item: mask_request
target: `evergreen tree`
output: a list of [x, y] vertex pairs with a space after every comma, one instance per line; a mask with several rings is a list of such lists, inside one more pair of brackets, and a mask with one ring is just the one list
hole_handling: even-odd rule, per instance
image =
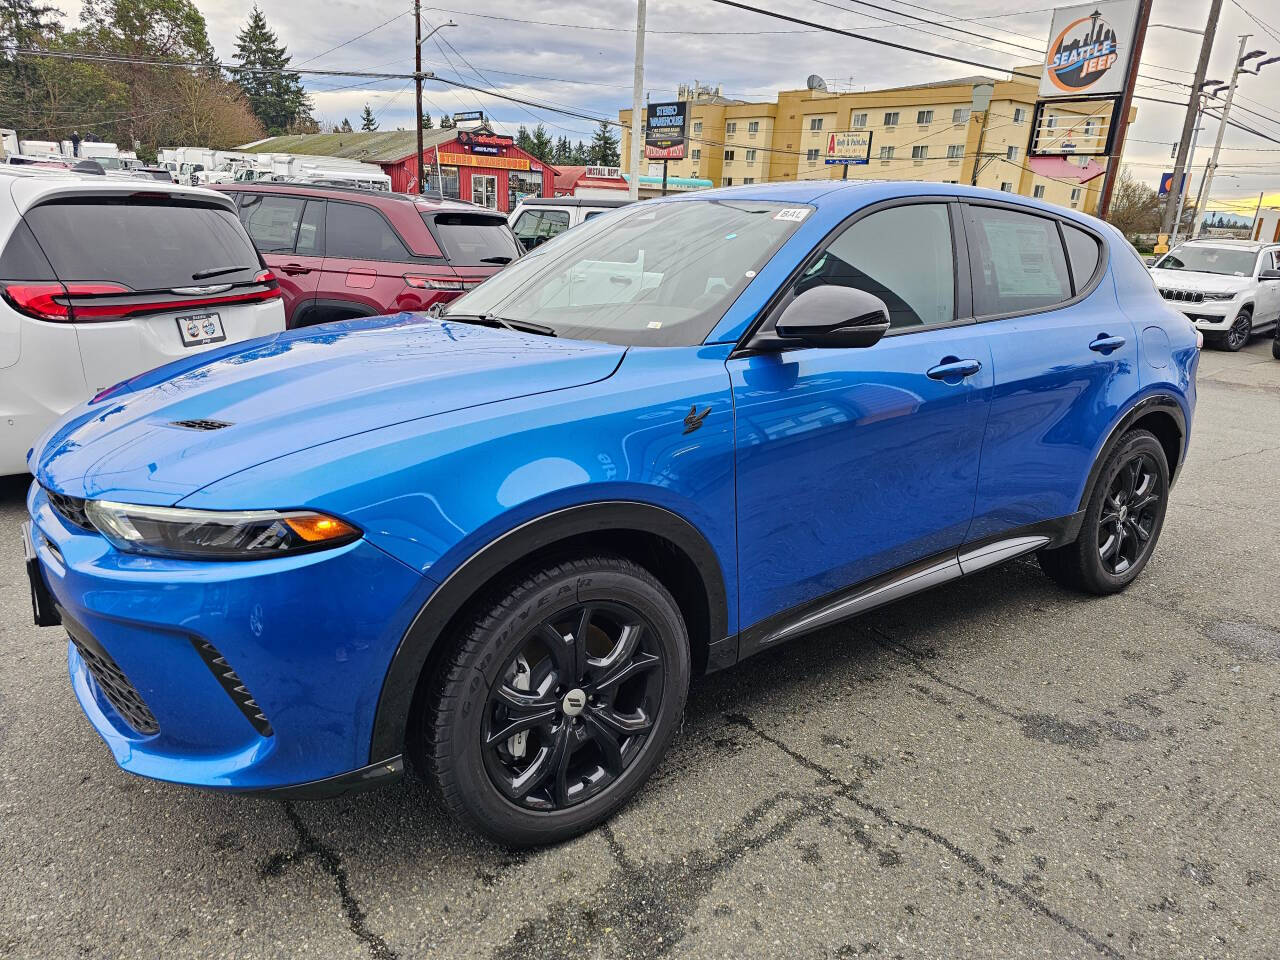
[[26, 135], [22, 128], [31, 126], [40, 114], [36, 102], [41, 62], [9, 53], [15, 48], [41, 48], [60, 33], [61, 12], [54, 6], [35, 0], [0, 0], [0, 116], [20, 130], [20, 135]]
[[368, 103], [365, 103], [361, 117], [361, 131], [376, 131], [379, 126]]
[[353, 132], [353, 128], [349, 119], [344, 118], [338, 132]]
[[441, 116], [440, 125], [440, 129], [451, 129], [455, 127], [455, 123], [450, 115], [446, 114]]
[[515, 145], [519, 148], [529, 153], [533, 153], [533, 140], [528, 130], [524, 125], [520, 125], [515, 138]]
[[543, 125], [539, 123], [535, 128], [530, 136], [530, 152], [544, 162], [550, 163], [554, 148], [554, 143]]
[[567, 137], [563, 135], [557, 138], [551, 160], [552, 165], [568, 165], [572, 163], [572, 148], [570, 142]]
[[423, 113], [423, 121], [422, 125], [424, 129], [434, 129], [434, 123], [429, 113]]
[[574, 147], [571, 153], [570, 160], [570, 164], [580, 166], [592, 164], [587, 146], [585, 145], [583, 141], [579, 140]]
[[590, 164], [604, 166], [616, 166], [620, 165], [619, 140], [607, 122], [601, 121], [588, 151]]
[[236, 39], [235, 65], [231, 69], [232, 75], [245, 94], [251, 109], [270, 134], [276, 134], [311, 123], [311, 104], [298, 74], [281, 72], [289, 67], [292, 59], [269, 26], [262, 11], [255, 5]]

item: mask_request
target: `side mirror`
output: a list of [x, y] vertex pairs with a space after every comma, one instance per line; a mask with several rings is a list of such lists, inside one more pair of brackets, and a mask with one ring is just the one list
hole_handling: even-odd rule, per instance
[[1144, 258], [1145, 265], [1148, 267], [1152, 267], [1156, 262], [1157, 258], [1154, 256], [1148, 256]]
[[823, 284], [804, 291], [787, 306], [775, 326], [775, 333], [785, 347], [787, 341], [797, 341], [803, 345], [823, 347], [871, 347], [891, 328], [888, 307], [882, 300], [861, 289], [833, 284]]
[[1274, 269], [1265, 269], [1260, 272], [1259, 277], [1259, 281], [1271, 281], [1280, 280], [1280, 270]]

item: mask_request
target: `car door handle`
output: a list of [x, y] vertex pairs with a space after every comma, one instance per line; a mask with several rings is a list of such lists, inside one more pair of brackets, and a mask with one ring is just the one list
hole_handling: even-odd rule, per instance
[[1107, 354], [1123, 346], [1126, 342], [1125, 338], [1120, 336], [1109, 336], [1105, 334], [1101, 334], [1089, 344], [1089, 348], [1094, 351]]
[[943, 362], [927, 370], [926, 374], [929, 378], [942, 381], [959, 380], [976, 374], [981, 368], [981, 363], [975, 359], [962, 359], [946, 358]]
[[289, 275], [299, 275], [311, 272], [311, 268], [295, 263], [287, 264], [280, 267], [281, 271]]

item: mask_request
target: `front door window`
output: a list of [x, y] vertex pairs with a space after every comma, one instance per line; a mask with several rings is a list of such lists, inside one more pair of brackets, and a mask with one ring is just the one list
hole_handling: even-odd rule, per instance
[[472, 202], [478, 205], [492, 209], [497, 209], [497, 177], [490, 175], [472, 175]]

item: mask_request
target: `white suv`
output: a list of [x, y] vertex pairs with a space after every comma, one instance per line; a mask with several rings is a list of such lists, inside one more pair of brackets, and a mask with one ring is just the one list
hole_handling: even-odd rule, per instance
[[1275, 326], [1280, 318], [1280, 245], [1248, 241], [1220, 240], [1196, 240], [1180, 244], [1153, 264], [1151, 275], [1162, 296], [1186, 314], [1209, 341], [1233, 352], [1241, 349], [1253, 334]]
[[508, 217], [508, 223], [517, 239], [526, 250], [530, 250], [557, 235], [594, 217], [628, 204], [628, 199], [580, 197], [535, 198], [528, 197], [521, 201]]
[[62, 414], [106, 388], [166, 362], [228, 343], [284, 330], [281, 291], [238, 220], [231, 197], [208, 190], [23, 167], [0, 167], [0, 476], [26, 471], [26, 454], [37, 436]]

